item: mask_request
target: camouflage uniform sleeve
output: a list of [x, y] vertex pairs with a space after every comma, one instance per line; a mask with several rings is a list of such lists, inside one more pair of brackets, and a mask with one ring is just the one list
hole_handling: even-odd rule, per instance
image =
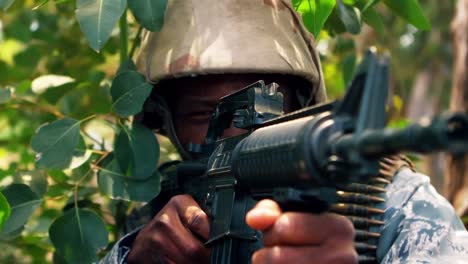
[[103, 259], [100, 260], [99, 264], [127, 264], [126, 259], [129, 253], [134, 240], [139, 232], [140, 228], [138, 228], [138, 229], [128, 234], [127, 234], [120, 239], [106, 255]]
[[384, 224], [378, 246], [377, 257], [380, 263], [445, 263], [449, 260], [454, 263], [466, 263], [456, 261], [468, 261], [468, 234], [463, 224], [448, 201], [438, 194], [431, 184], [427, 176], [414, 172], [407, 168], [403, 168], [395, 177], [392, 183], [386, 187], [388, 197], [384, 217]]

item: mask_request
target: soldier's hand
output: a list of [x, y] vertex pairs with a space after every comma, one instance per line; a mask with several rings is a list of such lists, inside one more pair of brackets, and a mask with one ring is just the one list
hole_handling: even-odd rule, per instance
[[344, 217], [335, 214], [325, 213], [317, 215], [307, 213], [287, 212], [283, 213], [276, 202], [269, 200], [262, 200], [247, 214], [246, 219], [248, 225], [255, 229], [262, 231], [265, 247], [254, 253], [252, 260], [253, 264], [267, 263], [357, 263], [357, 253], [354, 248], [354, 229], [351, 222]]
[[209, 260], [209, 250], [204, 247], [203, 241], [207, 241], [209, 234], [209, 219], [192, 197], [187, 195], [179, 195], [173, 197], [157, 215], [141, 230], [137, 236], [127, 259], [127, 263], [207, 263]]

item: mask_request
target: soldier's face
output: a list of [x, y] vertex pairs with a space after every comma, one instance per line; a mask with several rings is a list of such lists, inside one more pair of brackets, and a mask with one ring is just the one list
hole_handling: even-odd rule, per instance
[[[268, 83], [275, 82], [280, 85], [279, 91], [284, 94], [284, 111], [289, 112], [299, 108], [295, 98], [290, 91], [292, 89], [291, 84], [286, 77], [270, 75], [266, 76], [256, 75], [211, 75], [209, 76], [201, 76], [190, 78], [184, 78], [177, 80], [171, 80], [169, 85], [165, 85], [164, 89], [171, 89], [168, 96], [168, 102], [172, 112], [175, 129], [180, 142], [184, 146], [189, 143], [203, 144], [205, 138], [211, 115], [220, 98], [239, 90], [261, 79]], [[224, 137], [230, 137], [246, 132], [243, 130], [232, 126], [225, 131]]]

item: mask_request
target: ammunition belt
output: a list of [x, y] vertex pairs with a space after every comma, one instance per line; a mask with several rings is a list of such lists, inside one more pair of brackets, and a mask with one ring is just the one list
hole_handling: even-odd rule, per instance
[[330, 211], [348, 217], [352, 222], [356, 231], [355, 236], [355, 247], [359, 255], [359, 263], [377, 263], [376, 252], [382, 226], [383, 226], [384, 207], [386, 199], [385, 186], [391, 182], [395, 174], [403, 167], [408, 167], [413, 169], [413, 165], [409, 159], [401, 155], [396, 155], [381, 159], [380, 164], [379, 174], [371, 178], [367, 184], [355, 183], [347, 185], [338, 190], [337, 194], [340, 198], [339, 203], [332, 204]]

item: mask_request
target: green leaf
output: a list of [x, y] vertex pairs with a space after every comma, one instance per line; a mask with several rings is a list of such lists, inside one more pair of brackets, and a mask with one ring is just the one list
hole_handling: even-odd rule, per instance
[[333, 52], [340, 56], [341, 57], [349, 53], [354, 53], [358, 51], [356, 51], [355, 42], [352, 38], [339, 35], [335, 37], [335, 43], [333, 47]]
[[2, 232], [0, 235], [1, 240], [4, 241], [10, 241], [15, 239], [20, 236], [25, 229], [24, 225], [21, 227], [10, 232], [4, 233]]
[[69, 210], [62, 216], [55, 220], [52, 224], [49, 230], [49, 236], [52, 243], [60, 255], [64, 257], [69, 264], [74, 264], [89, 263], [97, 261], [97, 250], [106, 246], [108, 242], [108, 232], [104, 223], [96, 214], [90, 211], [74, 208], [76, 209]]
[[77, 147], [74, 151], [73, 157], [69, 166], [69, 169], [74, 169], [79, 167], [85, 163], [87, 161], [88, 161], [92, 154], [92, 151], [87, 149], [86, 145], [83, 139], [84, 138], [80, 136], [79, 138], [79, 142]]
[[0, 0], [0, 9], [3, 9], [5, 11], [13, 4], [14, 0]]
[[413, 25], [417, 28], [421, 30], [430, 30], [431, 26], [428, 20], [424, 15], [420, 6], [419, 5], [417, 0], [384, 0], [384, 2], [390, 9]]
[[10, 100], [11, 96], [11, 90], [8, 88], [0, 88], [0, 104], [4, 103]]
[[361, 15], [359, 9], [355, 7], [344, 4], [341, 0], [337, 0], [338, 14], [340, 18], [340, 19], [343, 23], [347, 31], [353, 34], [357, 34], [360, 33], [361, 29]]
[[53, 105], [54, 105], [61, 99], [69, 92], [74, 90], [78, 85], [76, 82], [71, 82], [61, 85], [49, 88], [39, 95], [40, 98], [44, 98], [47, 102]]
[[137, 68], [135, 64], [131, 58], [125, 60], [119, 67], [117, 71], [116, 75], [118, 75], [125, 72], [133, 71], [137, 71]]
[[391, 120], [387, 126], [387, 127], [392, 128], [401, 129], [405, 128], [412, 123], [411, 122], [409, 119], [401, 118], [402, 119]]
[[383, 34], [384, 32], [384, 25], [381, 16], [376, 12], [374, 8], [370, 7], [372, 8], [365, 9], [367, 10], [362, 13], [362, 20], [366, 23], [373, 27], [379, 34]]
[[50, 177], [56, 182], [60, 183], [64, 183], [68, 180], [68, 176], [61, 170], [48, 170], [47, 172]]
[[4, 189], [2, 192], [6, 198], [11, 207], [11, 214], [9, 218], [5, 224], [1, 235], [11, 233], [23, 227], [26, 223], [28, 219], [39, 205], [41, 201], [40, 197], [30, 189], [30, 187], [24, 184], [12, 184]]
[[118, 199], [145, 202], [149, 201], [157, 195], [159, 194], [160, 188], [160, 176], [157, 170], [155, 171], [152, 176], [142, 180], [138, 180], [129, 177], [123, 174], [120, 169], [117, 160], [113, 159], [107, 166], [99, 171], [98, 176], [98, 184], [101, 191], [107, 194], [114, 199]]
[[109, 38], [112, 30], [119, 19], [122, 15], [126, 7], [126, 0], [77, 0], [76, 16], [82, 31], [86, 37], [91, 47], [96, 51], [100, 51]]
[[364, 12], [369, 8], [375, 5], [379, 0], [368, 0], [364, 7], [362, 8], [362, 12]]
[[61, 113], [67, 116], [71, 116], [75, 118], [85, 118], [91, 115], [98, 114], [105, 114], [109, 113], [111, 102], [110, 89], [107, 84], [100, 85], [87, 82], [82, 82], [76, 86], [76, 87], [59, 98], [57, 102]]
[[47, 179], [47, 175], [45, 171], [41, 169], [38, 169], [34, 170], [26, 171], [22, 170], [18, 170], [14, 175], [13, 178], [13, 182], [16, 183], [20, 183], [28, 185], [34, 193], [35, 192], [38, 196], [42, 196], [47, 192], [48, 184]]
[[127, 72], [124, 72], [118, 75], [113, 81], [111, 88], [111, 93], [113, 102], [112, 107], [116, 113], [123, 117], [127, 117], [135, 114], [141, 111], [144, 103], [146, 99], [150, 94], [152, 89], [152, 85], [146, 82], [145, 77], [141, 74], [135, 71], [131, 71]]
[[134, 123], [131, 128], [123, 126], [119, 134], [116, 139], [114, 149], [116, 160], [118, 161], [119, 167], [125, 174], [131, 176], [132, 178], [141, 180], [146, 179], [152, 175], [157, 168], [157, 162], [159, 158], [159, 146], [156, 137], [152, 131], [139, 123]]
[[36, 10], [40, 8], [49, 2], [49, 0], [42, 0], [42, 2], [37, 5], [31, 9]]
[[327, 19], [331, 13], [335, 5], [336, 0], [295, 0], [293, 5], [297, 7], [297, 11], [302, 15], [305, 27], [317, 37], [319, 33], [322, 29]]
[[352, 79], [353, 78], [356, 65], [356, 63], [357, 59], [355, 53], [352, 53], [344, 58], [342, 63], [343, 77], [345, 85], [349, 84]]
[[328, 31], [331, 36], [335, 36], [346, 32], [346, 29], [338, 14], [338, 8], [335, 7], [326, 22], [324, 26], [324, 28]]
[[159, 31], [163, 24], [164, 20], [164, 16], [167, 4], [167, 0], [132, 0], [127, 3], [129, 8], [132, 12], [136, 19], [140, 24], [142, 26], [147, 29], [151, 31]]
[[31, 145], [34, 151], [36, 151], [38, 157], [36, 161], [38, 167], [41, 167], [51, 169], [64, 169], [69, 167], [80, 139], [80, 122], [73, 119], [65, 118], [40, 127], [36, 133], [32, 138]]
[[7, 221], [11, 214], [11, 208], [5, 196], [0, 192], [0, 233], [3, 229], [4, 224], [7, 222]]

